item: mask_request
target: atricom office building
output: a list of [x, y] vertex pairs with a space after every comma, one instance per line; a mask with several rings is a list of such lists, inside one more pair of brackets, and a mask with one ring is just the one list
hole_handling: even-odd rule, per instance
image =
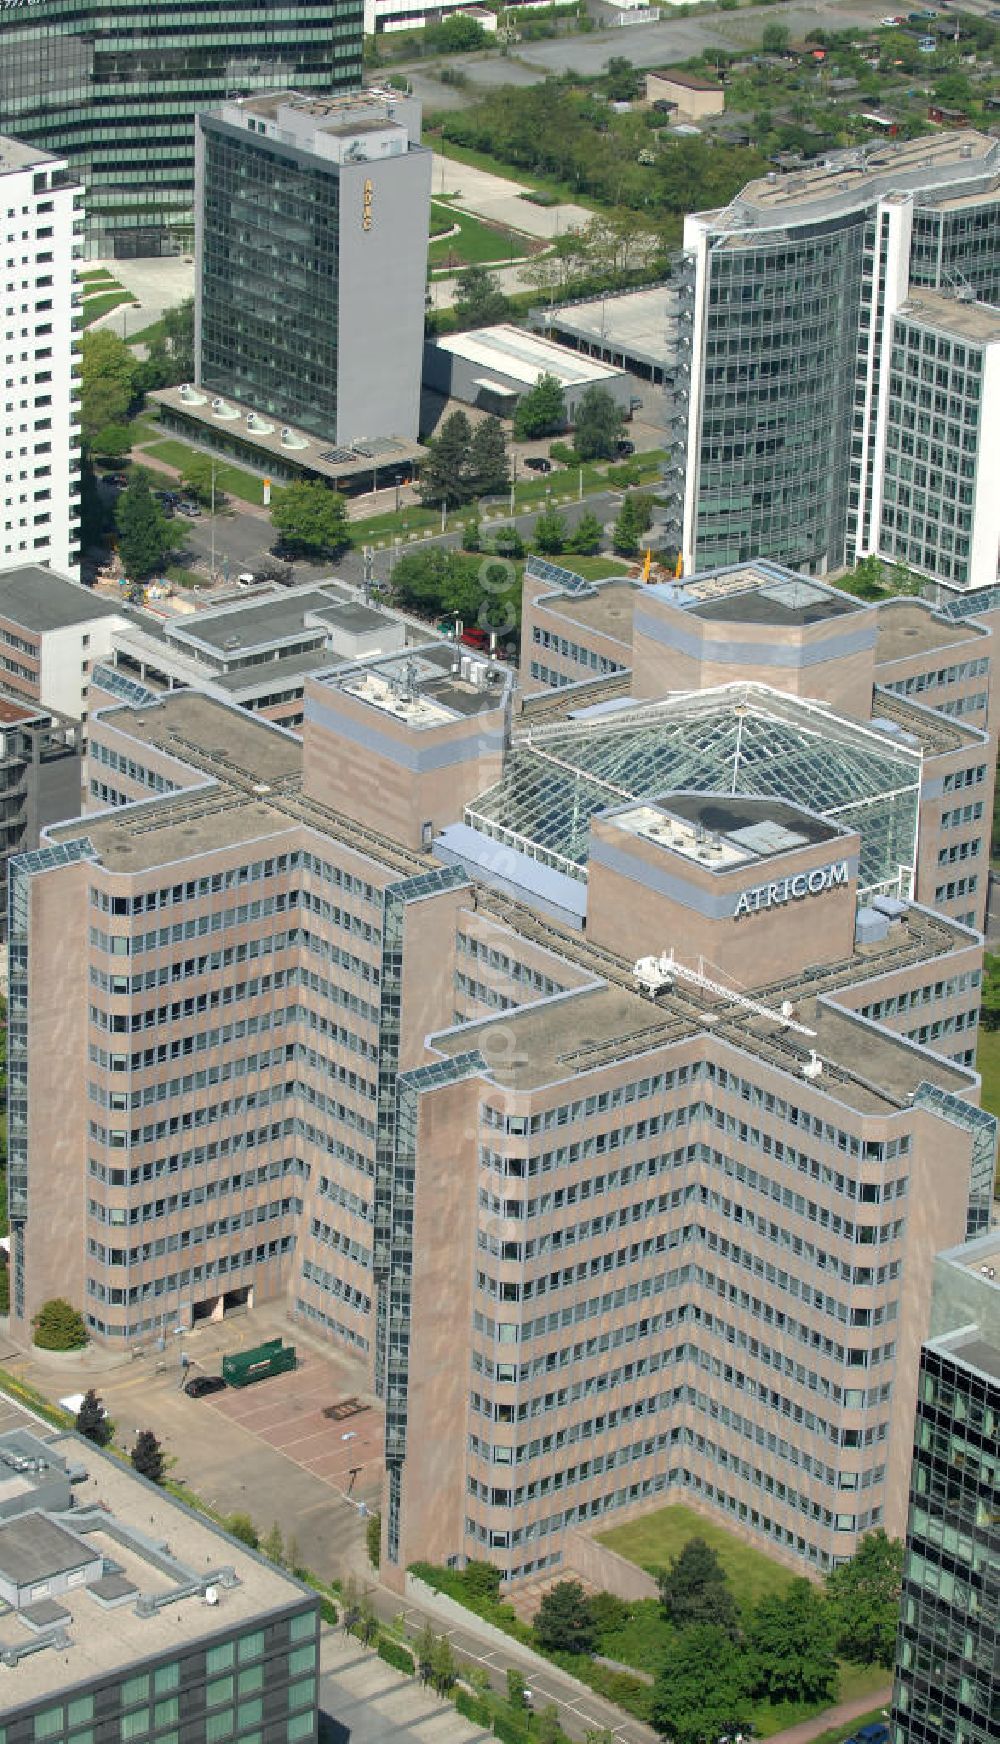
[[[155, 693], [102, 666], [93, 675], [89, 754], [115, 773], [115, 805], [46, 831], [40, 850], [13, 861], [10, 904], [10, 1201], [15, 1332], [55, 1292], [80, 1302], [94, 1338], [115, 1348], [245, 1301], [285, 1297], [302, 1324], [364, 1360], [385, 1416], [384, 1571], [396, 1584], [413, 1559], [489, 1558], [513, 1584], [575, 1563], [581, 1532], [678, 1495], [801, 1565], [821, 1569], [850, 1554], [868, 1527], [904, 1528], [917, 1373], [935, 1252], [987, 1227], [996, 1139], [973, 1067], [982, 956], [978, 891], [954, 914], [936, 896], [942, 842], [987, 841], [995, 760], [987, 730], [886, 691], [872, 719], [873, 619], [808, 618], [830, 591], [766, 568], [741, 571], [742, 629], [728, 634], [730, 671], [692, 677], [675, 640], [639, 634], [620, 670], [518, 694], [507, 669], [440, 641], [307, 677], [302, 737], [195, 692]], [[740, 645], [758, 642], [746, 599], [757, 594], [768, 651], [781, 643], [800, 656], [764, 680]], [[540, 579], [579, 614], [578, 580], [549, 567]], [[528, 583], [523, 674], [531, 667], [537, 570]]]

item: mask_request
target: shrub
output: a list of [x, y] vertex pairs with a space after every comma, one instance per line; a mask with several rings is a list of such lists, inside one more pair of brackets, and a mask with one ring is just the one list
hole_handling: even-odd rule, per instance
[[415, 1662], [413, 1654], [405, 1647], [388, 1637], [381, 1635], [378, 1640], [377, 1649], [378, 1656], [389, 1665], [410, 1675], [415, 1673]]
[[237, 1512], [224, 1517], [222, 1521], [223, 1527], [230, 1535], [250, 1548], [255, 1550], [259, 1548], [259, 1535], [250, 1516], [246, 1514]]
[[89, 1335], [82, 1314], [63, 1298], [57, 1298], [48, 1300], [33, 1318], [34, 1336], [33, 1342], [37, 1347], [58, 1351], [64, 1351], [82, 1348], [87, 1344]]
[[320, 1612], [324, 1622], [335, 1627], [339, 1619], [338, 1609], [334, 1602], [324, 1595], [320, 1596]]
[[492, 1716], [488, 1702], [460, 1687], [455, 1691], [454, 1698], [456, 1709], [466, 1718], [475, 1724], [487, 1730], [490, 1728]]
[[494, 1717], [493, 1724], [495, 1735], [506, 1744], [528, 1744], [529, 1736], [528, 1726], [525, 1721], [500, 1714]]

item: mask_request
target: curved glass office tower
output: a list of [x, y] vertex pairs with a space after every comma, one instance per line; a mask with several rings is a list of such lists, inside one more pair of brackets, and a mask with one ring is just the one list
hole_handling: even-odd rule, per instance
[[244, 0], [176, 0], [168, 6], [133, 0], [38, 0], [38, 4], [7, 4], [0, 12], [0, 131], [67, 158], [87, 186], [88, 252], [91, 257], [163, 254], [182, 251], [193, 243], [194, 116], [226, 98], [286, 86], [329, 93], [361, 84], [363, 0], [284, 0], [280, 6]]
[[676, 518], [683, 505], [683, 555], [686, 574], [763, 556], [821, 575], [879, 549], [890, 382], [892, 320], [914, 287], [931, 288], [995, 304], [1000, 294], [1000, 142], [966, 131], [838, 153], [795, 174], [750, 182], [725, 210], [688, 215], [685, 226], [685, 275], [677, 290], [678, 362], [673, 428], [686, 427], [686, 461], [675, 460], [665, 480]]

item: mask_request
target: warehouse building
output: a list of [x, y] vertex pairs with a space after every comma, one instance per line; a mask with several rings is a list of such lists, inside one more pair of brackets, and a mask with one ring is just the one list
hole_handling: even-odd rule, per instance
[[424, 356], [424, 385], [445, 396], [503, 417], [511, 417], [519, 399], [545, 375], [553, 377], [563, 389], [568, 420], [572, 422], [580, 399], [587, 388], [598, 387], [608, 392], [627, 415], [631, 409], [632, 389], [624, 370], [578, 354], [549, 339], [507, 324], [445, 336], [426, 344]]

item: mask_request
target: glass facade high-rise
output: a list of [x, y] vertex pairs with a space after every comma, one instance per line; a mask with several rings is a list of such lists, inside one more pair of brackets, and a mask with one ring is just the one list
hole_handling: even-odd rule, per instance
[[679, 288], [676, 317], [683, 330], [673, 426], [686, 430], [686, 456], [665, 479], [675, 523], [681, 519], [685, 573], [765, 556], [820, 575], [879, 550], [893, 317], [915, 285], [992, 302], [1000, 297], [1000, 143], [969, 131], [843, 153], [794, 174], [751, 182], [725, 210], [689, 215], [683, 241], [695, 296]]
[[282, 87], [331, 92], [361, 84], [363, 0], [288, 0], [279, 7], [238, 0], [181, 0], [169, 8], [128, 0], [41, 0], [35, 4], [0, 9], [0, 130], [65, 157], [87, 186], [88, 252], [92, 257], [165, 254], [190, 247], [193, 234], [194, 121], [196, 113], [228, 97]]
[[932, 1330], [942, 1329], [922, 1348], [892, 1720], [893, 1744], [993, 1744], [1000, 1734], [1000, 1285], [1000, 1240], [995, 1232], [940, 1256], [935, 1264]]

